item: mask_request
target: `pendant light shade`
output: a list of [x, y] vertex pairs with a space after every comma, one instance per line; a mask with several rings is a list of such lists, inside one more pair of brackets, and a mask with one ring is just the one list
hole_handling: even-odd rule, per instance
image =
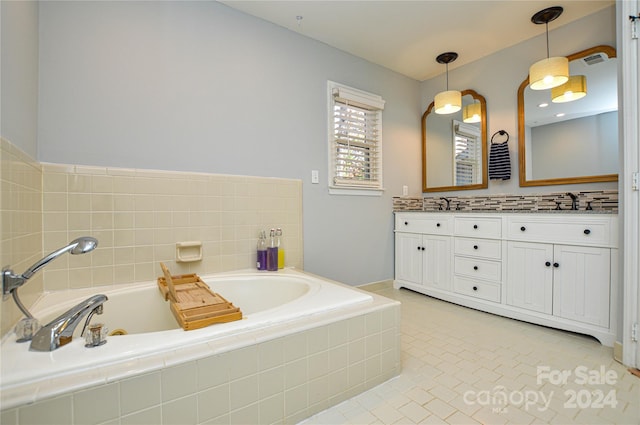
[[586, 77], [583, 75], [575, 75], [570, 77], [568, 81], [562, 85], [551, 89], [551, 97], [553, 103], [562, 103], [574, 101], [587, 95]]
[[448, 90], [437, 94], [434, 99], [434, 108], [436, 114], [448, 114], [458, 112], [461, 108], [461, 92], [454, 90]]
[[545, 24], [546, 28], [546, 37], [547, 57], [531, 65], [529, 72], [530, 89], [535, 90], [544, 90], [559, 86], [567, 82], [569, 75], [569, 66], [567, 57], [550, 57], [549, 52], [549, 36], [548, 23], [554, 20], [562, 14], [563, 8], [559, 6], [555, 6], [540, 11], [532, 16], [531, 21], [536, 24]]
[[468, 123], [477, 123], [481, 121], [481, 107], [480, 103], [473, 103], [468, 105], [463, 108], [463, 122]]
[[529, 74], [530, 88], [534, 90], [541, 90], [550, 89], [561, 85], [567, 82], [569, 78], [569, 68], [568, 59], [565, 57], [552, 57], [543, 59], [530, 66]]
[[461, 110], [462, 100], [461, 92], [456, 90], [449, 90], [448, 79], [448, 64], [456, 60], [458, 56], [458, 54], [454, 52], [447, 52], [439, 55], [436, 59], [437, 63], [446, 64], [446, 90], [437, 94], [434, 99], [434, 110], [436, 114], [450, 114]]

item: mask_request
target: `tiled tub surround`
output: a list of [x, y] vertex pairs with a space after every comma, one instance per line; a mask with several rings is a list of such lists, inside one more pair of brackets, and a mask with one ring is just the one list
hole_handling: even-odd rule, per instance
[[[522, 195], [515, 195], [505, 194], [482, 196], [447, 196], [450, 201], [450, 207], [452, 211], [507, 212], [549, 212], [558, 210], [556, 202], [560, 202], [560, 209], [566, 212], [570, 212], [572, 202], [566, 191], [557, 193]], [[589, 202], [594, 213], [618, 213], [618, 190], [599, 190], [597, 191], [588, 191], [574, 192], [578, 199], [578, 208], [581, 212], [585, 212]], [[446, 202], [442, 200], [440, 195], [432, 197], [393, 197], [393, 211], [423, 211], [428, 212], [441, 211], [446, 208]]]
[[[45, 291], [146, 281], [154, 279], [160, 272], [159, 263], [164, 262], [174, 274], [187, 273], [207, 274], [255, 267], [258, 230], [282, 227], [286, 266], [302, 268], [302, 184], [301, 180], [207, 174], [203, 173], [175, 172], [49, 164], [43, 166], [43, 247], [46, 252], [52, 251], [81, 235], [91, 235], [99, 240], [99, 248], [87, 255], [61, 257], [43, 269]], [[176, 263], [176, 242], [202, 240], [203, 259], [198, 262]]]
[[[51, 424], [124, 423], [173, 424], [230, 423], [294, 423], [373, 387], [398, 374], [400, 370], [400, 303], [369, 293], [371, 300], [292, 320], [193, 344], [184, 343], [164, 352], [155, 352], [99, 367], [78, 368], [72, 375], [63, 374], [36, 384], [26, 382], [16, 394], [11, 394], [12, 389], [2, 389], [3, 407], [1, 424], [47, 423]], [[30, 398], [31, 403], [14, 406], [17, 398]], [[68, 392], [59, 394], [62, 386]], [[358, 290], [338, 284], [351, 291]], [[62, 356], [65, 347], [57, 351]]]
[[[0, 173], [1, 185], [0, 204], [1, 242], [0, 257], [1, 267], [8, 265], [12, 266], [17, 272], [22, 272], [42, 257], [42, 168], [38, 163], [4, 139], [0, 139]], [[0, 304], [1, 326], [0, 335], [6, 333], [13, 324], [17, 322], [22, 315], [11, 300]], [[27, 306], [32, 304], [43, 291], [43, 280], [41, 274], [36, 274], [20, 291], [20, 297]]]

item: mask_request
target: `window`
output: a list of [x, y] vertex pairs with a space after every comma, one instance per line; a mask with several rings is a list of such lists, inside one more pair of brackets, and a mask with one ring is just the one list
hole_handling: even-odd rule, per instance
[[453, 145], [454, 171], [454, 186], [476, 184], [481, 182], [480, 171], [480, 157], [481, 153], [480, 138], [480, 130], [473, 126], [453, 120], [453, 129], [454, 141]]
[[380, 195], [383, 189], [382, 182], [382, 110], [384, 106], [384, 100], [378, 96], [332, 82], [328, 82], [329, 102], [329, 188], [331, 194], [351, 194]]

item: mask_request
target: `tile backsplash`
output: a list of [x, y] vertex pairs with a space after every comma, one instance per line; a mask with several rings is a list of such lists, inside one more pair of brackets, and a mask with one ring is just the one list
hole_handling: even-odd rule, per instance
[[[159, 263], [164, 261], [173, 273], [192, 273], [207, 274], [255, 267], [258, 230], [279, 227], [283, 229], [283, 243], [286, 266], [302, 267], [302, 182], [298, 180], [239, 176], [50, 164], [43, 163], [43, 245], [45, 253], [51, 251], [82, 235], [89, 235], [99, 239], [99, 248], [86, 255], [60, 257], [44, 270], [44, 290], [54, 290], [154, 280], [161, 272]], [[176, 262], [176, 242], [202, 241], [203, 259], [195, 262]]]
[[[449, 196], [451, 211], [500, 211], [504, 212], [519, 211], [535, 211], [567, 210], [571, 209], [572, 201], [567, 192], [554, 192], [556, 193], [519, 195], [509, 194], [502, 194], [482, 196]], [[612, 190], [576, 191], [578, 210], [585, 211], [589, 206], [595, 212], [618, 213], [618, 190]], [[427, 212], [440, 211], [446, 209], [446, 203], [440, 195], [432, 197], [393, 197], [393, 211], [423, 211]]]
[[[255, 267], [258, 230], [282, 227], [285, 265], [303, 269], [302, 200], [302, 180], [100, 167], [39, 163], [6, 140], [0, 139], [0, 176], [2, 183], [0, 202], [1, 249], [0, 256], [3, 266], [11, 266], [16, 273], [21, 273], [45, 255], [84, 235], [95, 236], [99, 241], [99, 248], [85, 255], [64, 255], [51, 262], [20, 290], [21, 299], [28, 309], [43, 291], [67, 289], [153, 280], [162, 273], [158, 262], [165, 262], [173, 273], [192, 273], [207, 274]], [[196, 262], [176, 262], [176, 242], [202, 241], [203, 259]], [[1, 334], [5, 334], [22, 315], [12, 302], [2, 302], [0, 306]]]
[[[4, 139], [0, 139], [0, 173], [1, 187], [0, 206], [1, 246], [0, 253], [1, 267], [10, 266], [16, 273], [21, 273], [42, 257], [42, 166]], [[43, 280], [41, 274], [36, 274], [20, 290], [20, 297], [24, 304], [28, 306], [43, 292]], [[0, 302], [1, 334], [5, 333], [22, 315], [13, 302]]]

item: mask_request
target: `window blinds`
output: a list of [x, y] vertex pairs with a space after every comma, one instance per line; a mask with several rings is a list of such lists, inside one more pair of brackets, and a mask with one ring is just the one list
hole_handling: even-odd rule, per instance
[[378, 97], [342, 88], [333, 88], [333, 123], [331, 143], [331, 161], [333, 165], [333, 185], [337, 187], [382, 188], [381, 118], [381, 111], [384, 105], [384, 101]]
[[454, 121], [454, 169], [455, 185], [468, 185], [477, 183], [480, 170], [480, 163], [481, 147], [479, 144], [479, 130], [475, 127], [462, 124]]

